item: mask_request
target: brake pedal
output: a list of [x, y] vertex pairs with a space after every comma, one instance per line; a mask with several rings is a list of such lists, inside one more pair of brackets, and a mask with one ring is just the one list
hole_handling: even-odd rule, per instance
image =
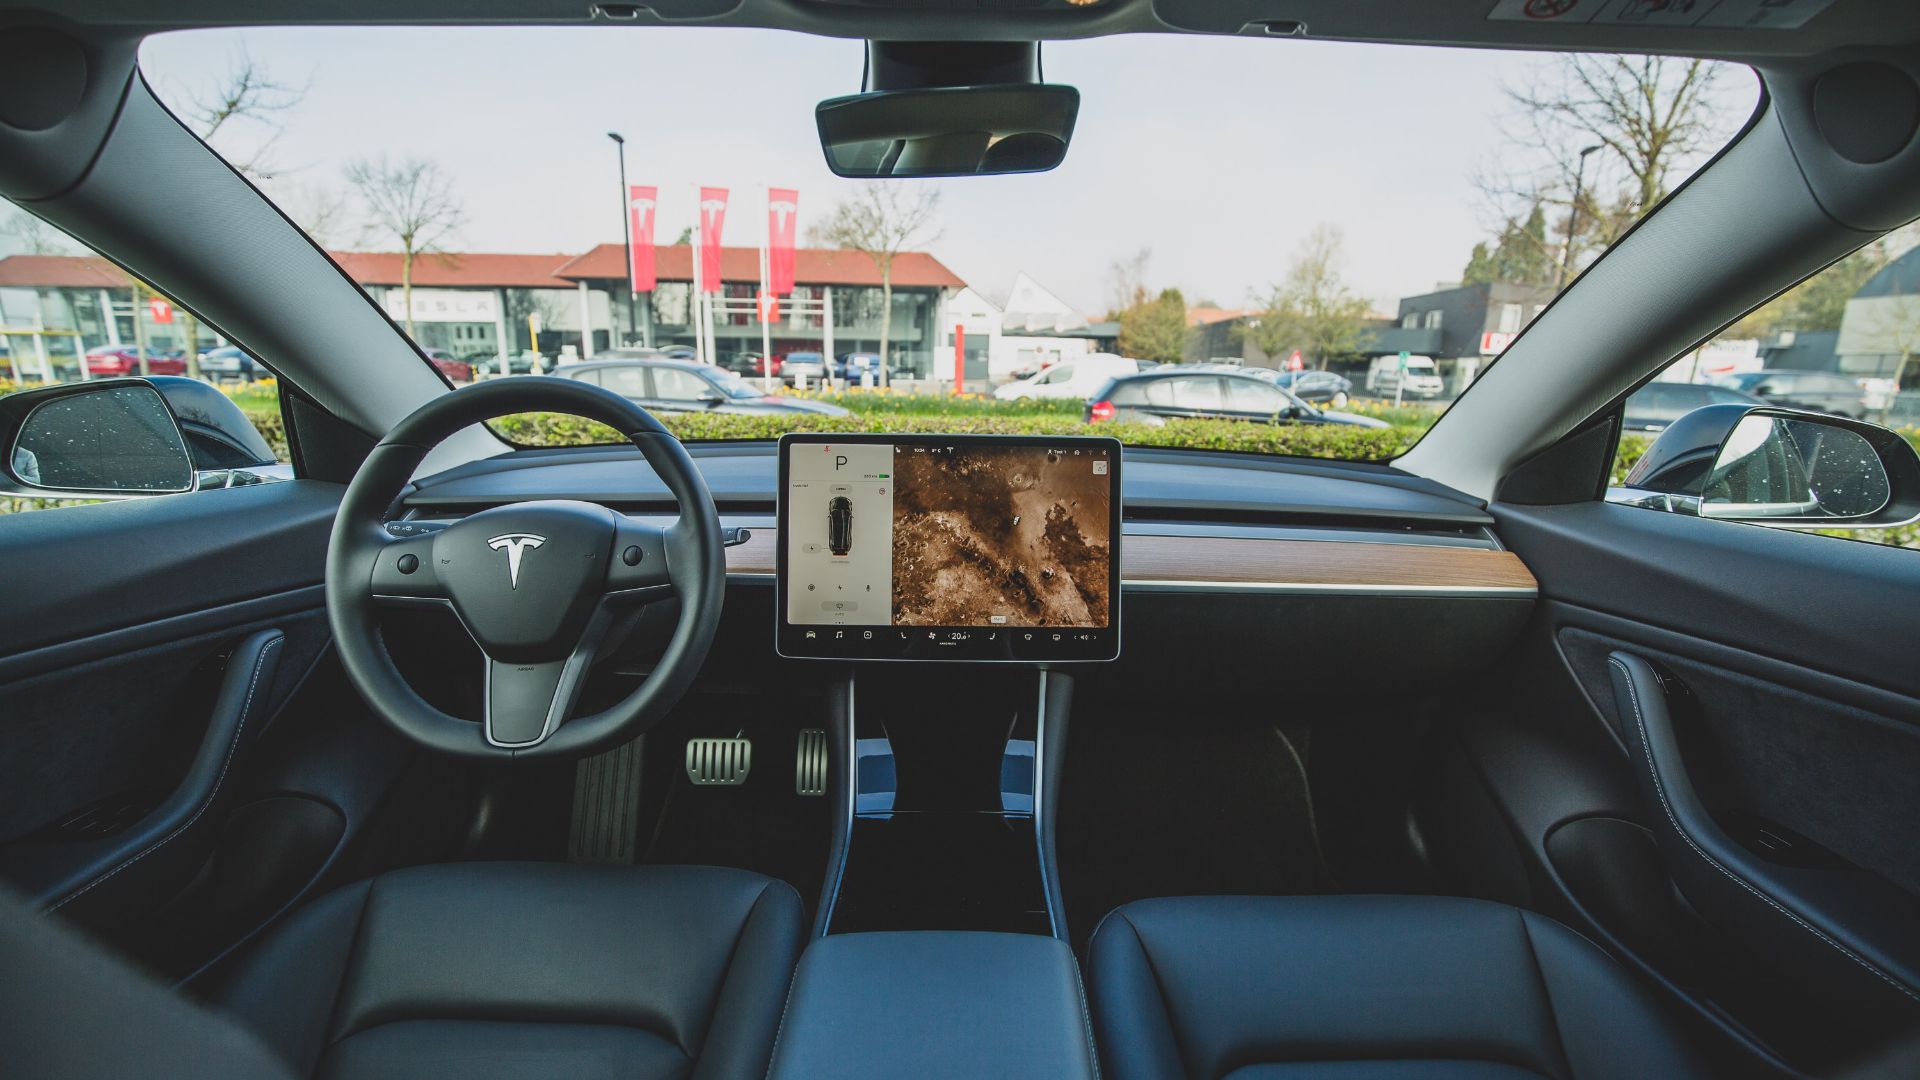
[[825, 729], [801, 729], [798, 734], [795, 788], [797, 794], [803, 796], [824, 796], [829, 762]]
[[688, 740], [685, 767], [689, 780], [697, 786], [718, 785], [735, 786], [745, 783], [751, 767], [751, 741], [742, 737], [729, 738], [696, 738]]

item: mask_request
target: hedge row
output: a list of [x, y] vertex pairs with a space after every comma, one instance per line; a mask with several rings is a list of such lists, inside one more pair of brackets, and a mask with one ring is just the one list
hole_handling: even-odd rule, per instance
[[[1267, 425], [1230, 421], [1177, 421], [1160, 428], [1136, 424], [1087, 425], [1076, 417], [963, 415], [743, 416], [706, 413], [662, 416], [662, 423], [682, 440], [763, 440], [789, 432], [1081, 435], [1112, 435], [1129, 445], [1232, 451], [1353, 460], [1385, 460], [1405, 451], [1420, 435], [1419, 430], [1308, 424]], [[492, 420], [492, 429], [513, 443], [536, 447], [573, 446], [624, 441], [611, 429], [576, 416], [535, 412]]]
[[1008, 401], [981, 394], [926, 394], [856, 389], [834, 392], [796, 391], [788, 389], [782, 395], [836, 404], [860, 415], [911, 416], [1061, 416], [1080, 419], [1086, 405], [1079, 399], [1027, 399]]

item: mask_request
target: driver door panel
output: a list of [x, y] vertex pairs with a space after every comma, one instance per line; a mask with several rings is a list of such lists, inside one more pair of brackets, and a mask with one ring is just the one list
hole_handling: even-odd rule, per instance
[[[343, 843], [352, 799], [325, 782], [285, 785], [270, 776], [271, 744], [327, 742], [354, 728], [353, 716], [336, 712], [319, 725], [296, 704], [338, 676], [330, 662], [321, 580], [338, 486], [296, 481], [18, 514], [0, 518], [0, 565], [28, 569], [8, 583], [9, 615], [0, 634], [0, 791], [0, 876], [38, 902], [169, 973], [184, 974], [257, 925], [314, 880]], [[367, 766], [379, 776], [379, 754]]]

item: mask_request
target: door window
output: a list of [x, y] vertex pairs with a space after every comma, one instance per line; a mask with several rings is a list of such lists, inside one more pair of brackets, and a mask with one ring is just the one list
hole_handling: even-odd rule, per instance
[[1210, 377], [1187, 377], [1165, 380], [1164, 384], [1170, 385], [1170, 405], [1176, 408], [1196, 410], [1219, 410], [1223, 408], [1223, 397], [1219, 379]]
[[[1750, 357], [1746, 370], [1713, 386], [1654, 382], [1638, 390], [1625, 409], [1628, 419], [1655, 418], [1668, 423], [1701, 404], [1730, 402], [1752, 405], [1756, 396], [1772, 399], [1777, 407], [1829, 409], [1892, 430], [1910, 444], [1920, 446], [1920, 292], [1913, 288], [1912, 268], [1920, 265], [1920, 226], [1910, 225], [1869, 244], [1758, 308], [1704, 346]], [[1622, 432], [1610, 480], [1609, 498], [1662, 513], [1659, 501], [1635, 501], [1623, 482], [1661, 433], [1628, 429]], [[1790, 526], [1838, 538], [1920, 549], [1920, 523], [1859, 530]], [[1699, 364], [1694, 352], [1677, 361], [1673, 371], [1684, 379]], [[1699, 395], [1699, 400], [1678, 401], [1679, 394]]]
[[[232, 487], [292, 478], [276, 379], [260, 360], [156, 288], [14, 204], [0, 198], [0, 257], [9, 286], [0, 289], [0, 396], [52, 386], [126, 377], [159, 377], [156, 417], [178, 427], [179, 438], [123, 444], [77, 426], [65, 432], [56, 424], [82, 416], [102, 403], [91, 394], [44, 413], [41, 437], [63, 445], [63, 440], [89, 440], [100, 464], [90, 488], [133, 492], [154, 490], [142, 477], [178, 463], [156, 459], [160, 446], [185, 447], [193, 474], [187, 488]], [[38, 482], [59, 476], [59, 461], [45, 448], [0, 447], [17, 478], [30, 486], [79, 490], [76, 486]], [[80, 501], [0, 494], [0, 513], [47, 509]], [[14, 241], [26, 245], [26, 254], [8, 251]]]
[[654, 396], [660, 400], [694, 402], [714, 393], [712, 386], [695, 373], [676, 368], [661, 368], [653, 369]]
[[647, 398], [652, 396], [646, 385], [647, 371], [643, 366], [600, 368], [601, 381], [604, 386], [623, 396], [631, 398]]
[[1225, 380], [1226, 388], [1226, 407], [1228, 411], [1264, 414], [1274, 414], [1286, 411], [1288, 404], [1280, 391], [1264, 383], [1249, 379], [1234, 378]]

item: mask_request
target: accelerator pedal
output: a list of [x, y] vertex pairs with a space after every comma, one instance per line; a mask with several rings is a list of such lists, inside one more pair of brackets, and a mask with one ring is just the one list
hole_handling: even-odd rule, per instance
[[828, 767], [828, 750], [825, 729], [801, 729], [798, 734], [795, 788], [797, 794], [803, 796], [823, 796], [825, 792]]
[[737, 786], [745, 783], [751, 767], [751, 741], [743, 737], [729, 738], [695, 738], [688, 741], [686, 753], [686, 770], [689, 780], [697, 786]]

